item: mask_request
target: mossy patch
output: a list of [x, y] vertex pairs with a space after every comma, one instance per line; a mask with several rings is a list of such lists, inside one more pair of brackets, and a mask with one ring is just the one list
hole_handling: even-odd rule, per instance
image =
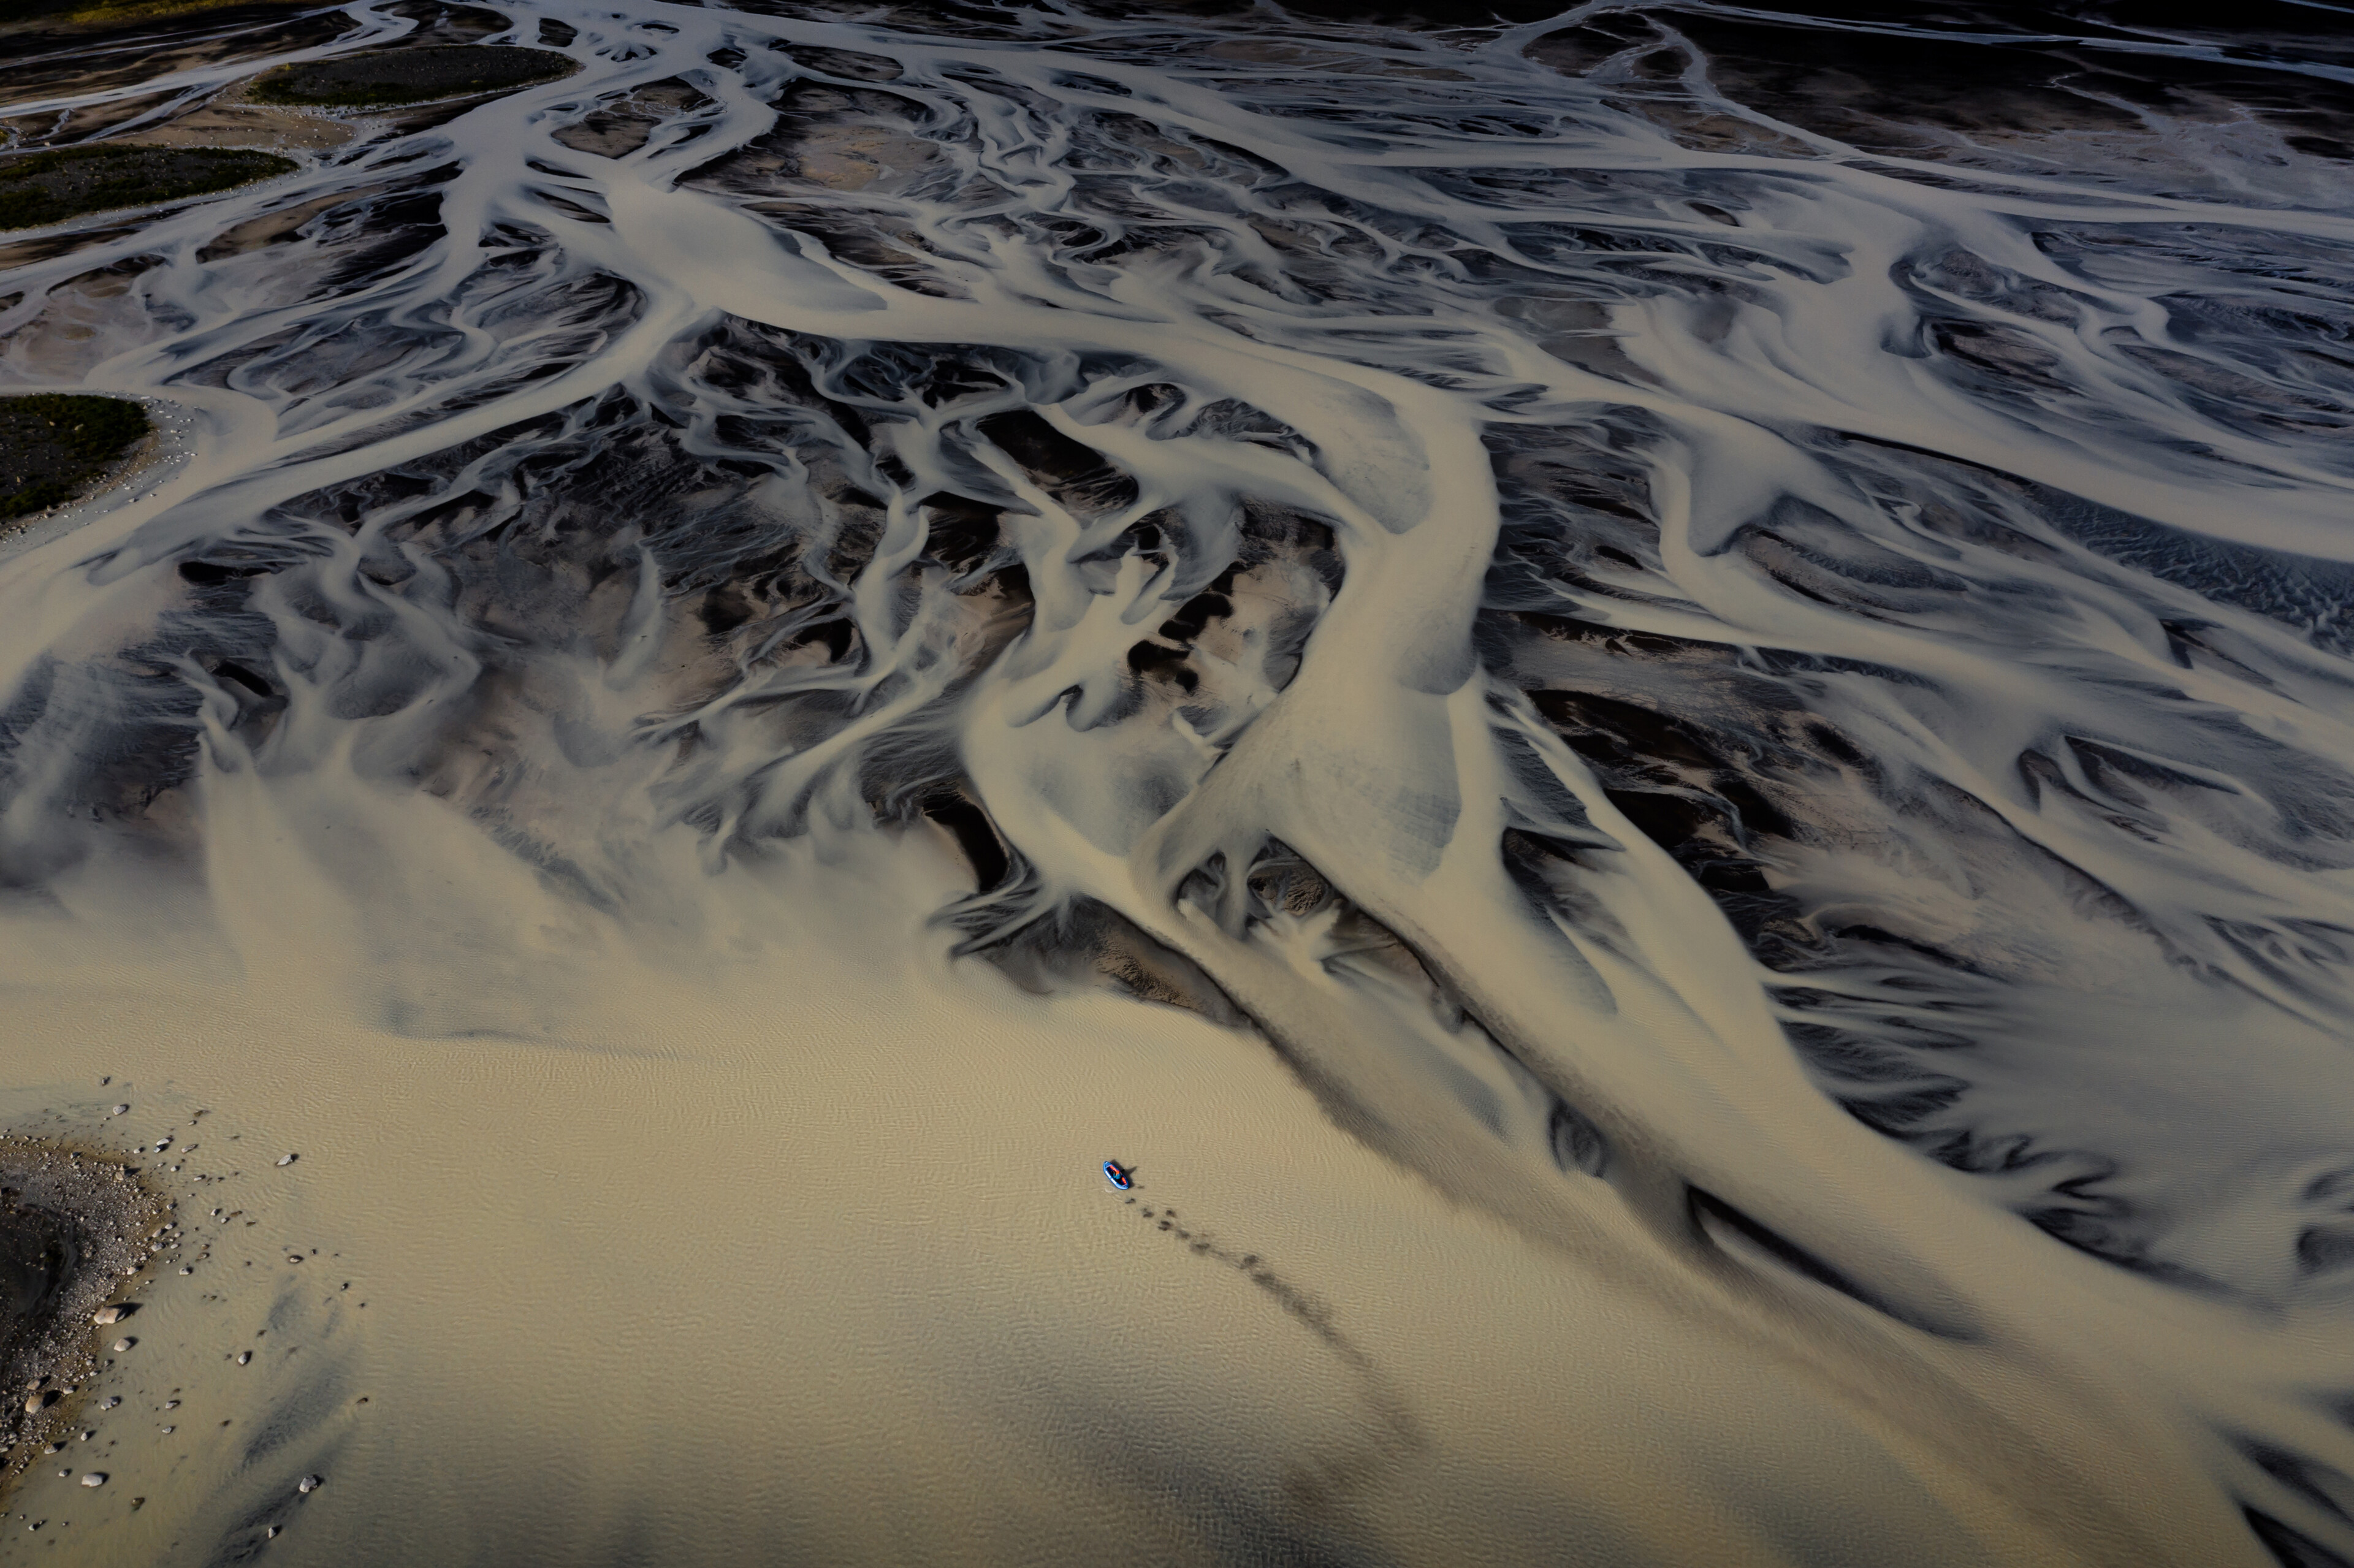
[[0, 230], [40, 227], [87, 212], [143, 206], [208, 194], [291, 172], [299, 166], [291, 160], [250, 149], [98, 146], [64, 148], [0, 159]]
[[115, 397], [69, 394], [0, 397], [0, 521], [18, 517], [69, 501], [122, 459], [151, 429], [149, 418], [139, 404]]
[[0, 28], [38, 24], [80, 29], [117, 27], [143, 22], [175, 19], [197, 13], [232, 9], [297, 8], [304, 0], [0, 0]]
[[568, 75], [578, 68], [573, 58], [552, 51], [515, 46], [461, 46], [401, 49], [293, 64], [266, 73], [250, 88], [249, 96], [258, 102], [314, 107], [379, 107], [508, 90]]

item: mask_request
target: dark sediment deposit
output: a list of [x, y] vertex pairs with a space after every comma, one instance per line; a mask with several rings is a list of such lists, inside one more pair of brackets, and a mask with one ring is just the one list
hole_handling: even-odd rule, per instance
[[114, 1330], [94, 1328], [94, 1315], [115, 1298], [147, 1261], [150, 1241], [167, 1220], [167, 1206], [112, 1156], [42, 1139], [0, 1135], [0, 1379], [5, 1379], [5, 1404], [0, 1405], [0, 1444], [5, 1444], [0, 1487], [5, 1487], [32, 1462], [44, 1440], [69, 1426], [80, 1411], [81, 1391], [98, 1368], [97, 1340]]
[[124, 458], [152, 428], [140, 405], [124, 399], [84, 395], [37, 394], [0, 398], [0, 522], [15, 518], [68, 501]]
[[274, 8], [292, 10], [300, 0], [0, 0], [0, 28], [42, 27], [92, 32], [131, 25], [152, 25], [201, 14], [210, 20], [228, 13], [259, 13]]
[[284, 157], [249, 149], [101, 146], [63, 148], [0, 161], [0, 229], [34, 228], [58, 222], [82, 213], [153, 205], [212, 193], [292, 172], [298, 165]]
[[553, 51], [510, 46], [411, 48], [291, 65], [263, 77], [250, 92], [258, 101], [306, 106], [361, 107], [402, 104], [507, 90], [570, 74], [578, 66], [567, 57]]

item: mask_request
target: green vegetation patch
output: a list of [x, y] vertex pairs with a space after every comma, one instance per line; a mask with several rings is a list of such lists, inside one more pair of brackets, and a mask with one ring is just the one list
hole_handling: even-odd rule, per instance
[[211, 193], [293, 171], [299, 165], [275, 154], [243, 149], [102, 146], [66, 148], [0, 158], [0, 230], [43, 226], [85, 212], [149, 205]]
[[69, 501], [123, 458], [152, 429], [143, 407], [121, 398], [90, 395], [37, 394], [0, 397], [0, 521], [17, 517]]
[[242, 7], [258, 9], [265, 5], [292, 7], [303, 0], [0, 0], [0, 27], [39, 22], [78, 27], [102, 27], [143, 21], [167, 19], [207, 11]]
[[552, 51], [515, 46], [458, 46], [403, 49], [294, 64], [268, 72], [257, 81], [249, 95], [257, 101], [300, 106], [371, 107], [402, 104], [507, 90], [567, 75], [578, 68], [573, 58]]

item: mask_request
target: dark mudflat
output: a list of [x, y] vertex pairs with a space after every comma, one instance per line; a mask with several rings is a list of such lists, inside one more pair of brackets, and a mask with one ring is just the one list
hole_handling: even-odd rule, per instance
[[257, 101], [307, 106], [364, 107], [408, 103], [512, 90], [570, 74], [578, 66], [570, 58], [552, 51], [514, 46], [479, 46], [400, 49], [293, 65], [266, 74], [250, 91]]
[[0, 522], [69, 501], [120, 461], [151, 429], [146, 414], [139, 405], [119, 398], [83, 395], [39, 394], [0, 398]]
[[278, 155], [247, 149], [97, 146], [67, 148], [0, 159], [0, 230], [44, 226], [83, 213], [143, 206], [204, 195], [291, 172], [299, 165]]

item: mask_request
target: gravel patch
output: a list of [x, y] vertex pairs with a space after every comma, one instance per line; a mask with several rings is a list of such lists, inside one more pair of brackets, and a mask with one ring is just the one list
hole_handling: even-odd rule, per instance
[[168, 1207], [116, 1157], [38, 1139], [0, 1136], [0, 1381], [11, 1396], [0, 1409], [0, 1443], [6, 1445], [0, 1486], [39, 1457], [40, 1444], [71, 1429], [83, 1404], [82, 1391], [98, 1369], [92, 1324], [97, 1312], [133, 1283], [148, 1263], [150, 1245], [168, 1219]]
[[124, 458], [150, 431], [151, 422], [139, 404], [113, 397], [63, 393], [0, 397], [0, 522], [25, 515], [70, 500]]

